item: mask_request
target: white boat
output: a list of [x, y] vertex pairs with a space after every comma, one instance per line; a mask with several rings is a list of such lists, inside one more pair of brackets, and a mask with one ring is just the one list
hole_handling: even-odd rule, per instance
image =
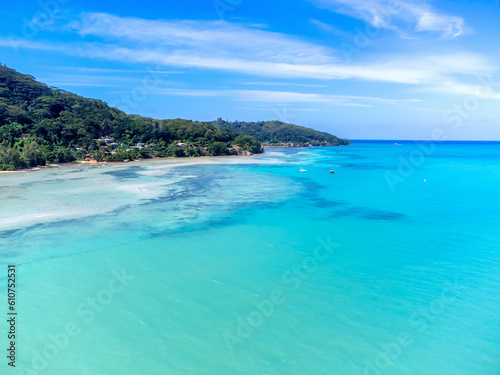
[[308, 171], [302, 168], [298, 171], [301, 172], [306, 172]]

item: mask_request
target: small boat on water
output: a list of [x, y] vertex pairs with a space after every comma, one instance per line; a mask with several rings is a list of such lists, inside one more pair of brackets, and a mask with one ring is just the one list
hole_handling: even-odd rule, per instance
[[331, 171], [328, 173], [332, 174], [336, 172], [334, 170], [329, 170]]
[[394, 143], [394, 145], [400, 145], [402, 144]]
[[301, 172], [306, 172], [308, 171], [302, 168], [298, 171]]

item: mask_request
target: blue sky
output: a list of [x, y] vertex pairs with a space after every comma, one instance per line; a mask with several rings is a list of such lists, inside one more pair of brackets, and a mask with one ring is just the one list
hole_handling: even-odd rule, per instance
[[213, 120], [219, 117], [231, 120], [281, 120], [315, 128], [348, 138], [399, 139], [471, 139], [500, 140], [500, 25], [500, 5], [498, 1], [352, 0], [217, 0], [149, 1], [41, 0], [3, 3], [0, 18], [0, 62], [21, 72], [31, 74], [44, 83], [86, 96], [101, 99], [127, 112], [158, 118], [184, 118], [200, 120]]

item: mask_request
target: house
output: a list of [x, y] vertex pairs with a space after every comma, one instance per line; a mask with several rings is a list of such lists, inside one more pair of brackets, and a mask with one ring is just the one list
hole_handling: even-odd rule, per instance
[[137, 143], [136, 147], [139, 148], [141, 148], [145, 146], [144, 143]]
[[178, 144], [177, 142], [177, 145], [183, 148], [187, 145], [184, 143], [179, 142]]
[[118, 144], [113, 141], [115, 140], [109, 139], [104, 139], [103, 141], [105, 142], [106, 146], [108, 146], [112, 148], [114, 148], [118, 146]]

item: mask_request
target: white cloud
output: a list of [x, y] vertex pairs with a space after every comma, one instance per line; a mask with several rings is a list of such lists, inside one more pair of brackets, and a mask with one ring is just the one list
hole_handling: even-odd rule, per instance
[[50, 86], [55, 87], [113, 87], [117, 85], [104, 84], [88, 82], [67, 81], [66, 81], [53, 81], [55, 82], [50, 82]]
[[185, 72], [177, 71], [154, 70], [136, 69], [119, 69], [97, 68], [80, 67], [68, 66], [60, 66], [55, 68], [59, 70], [67, 70], [88, 73], [88, 72], [95, 73], [110, 73], [129, 74], [127, 73], [134, 74], [143, 73], [166, 74], [181, 74]]
[[345, 36], [343, 35], [347, 34], [340, 29], [335, 26], [328, 24], [316, 19], [311, 19], [310, 18], [309, 23], [315, 26], [320, 30], [327, 33], [340, 36]]
[[[123, 87], [143, 84], [144, 80], [143, 78], [139, 78], [118, 76], [113, 76], [109, 74], [102, 75], [80, 74], [65, 74], [58, 72], [59, 73], [40, 74], [37, 79], [51, 86], [62, 87], [62, 88], [75, 86], [104, 87]], [[174, 82], [161, 79], [161, 83], [164, 84], [174, 85]], [[103, 71], [99, 69], [87, 71], [89, 72], [102, 73]], [[157, 82], [160, 82], [159, 77]], [[115, 70], [109, 70], [113, 72]]]
[[452, 81], [445, 81], [441, 82], [421, 88], [420, 91], [425, 92], [440, 93], [464, 96], [472, 96], [478, 99], [500, 101], [500, 92], [497, 91], [498, 83], [495, 86], [487, 84], [485, 79], [485, 84], [469, 84]]
[[243, 82], [241, 83], [247, 85], [251, 85], [280, 86], [293, 86], [312, 87], [328, 87], [328, 85], [322, 84], [310, 84], [306, 83], [288, 82], [282, 82], [262, 81], [246, 81], [248, 82]]
[[15, 50], [20, 49], [49, 50], [55, 51], [60, 50], [64, 51], [64, 46], [59, 47], [54, 44], [44, 43], [33, 41], [29, 39], [25, 39], [12, 36], [8, 37], [0, 38], [0, 47], [11, 48]]
[[403, 35], [407, 35], [409, 31], [413, 31], [422, 32], [426, 31], [433, 32], [440, 32], [443, 36], [450, 37], [456, 37], [465, 33], [466, 29], [463, 18], [451, 15], [442, 14], [435, 10], [428, 4], [424, 2], [411, 0], [406, 1], [398, 0], [311, 0], [318, 5], [340, 13], [366, 21], [375, 27], [399, 31]]
[[[446, 53], [430, 55], [389, 55], [352, 64], [344, 62], [338, 51], [289, 35], [254, 28], [250, 26], [219, 21], [156, 21], [133, 18], [123, 18], [107, 14], [82, 14], [78, 21], [67, 22], [65, 29], [83, 36], [91, 35], [101, 42], [44, 43], [23, 41], [19, 43], [19, 48], [31, 48], [55, 51], [87, 58], [103, 59], [128, 63], [152, 64], [161, 68], [167, 67], [214, 70], [274, 78], [329, 80], [344, 80], [348, 79], [407, 84], [428, 84], [433, 82], [452, 80], [457, 75], [474, 75], [490, 73], [492, 68], [481, 56], [470, 53]], [[425, 21], [423, 27], [437, 27], [438, 21]], [[9, 46], [11, 42], [8, 38], [0, 41], [0, 46]], [[369, 0], [372, 4], [378, 1]]]
[[258, 60], [253, 58], [251, 53], [243, 54], [239, 52], [235, 54], [227, 52], [225, 56], [196, 54], [196, 51], [170, 52], [154, 47], [150, 48], [139, 47], [133, 48], [111, 45], [101, 46], [95, 45], [73, 48], [68, 52], [84, 56], [125, 62], [148, 63], [188, 68], [211, 69], [261, 76], [284, 78], [306, 78], [322, 80], [334, 80], [353, 79], [384, 82], [414, 84], [430, 82], [454, 74], [479, 74], [490, 71], [491, 67], [478, 55], [466, 53], [459, 53], [440, 56], [409, 56], [405, 57], [391, 56], [361, 64], [345, 64], [334, 61], [323, 64], [302, 64], [291, 61], [284, 60], [280, 62], [270, 61], [263, 57]]
[[244, 26], [223, 21], [161, 21], [132, 18], [123, 18], [108, 14], [98, 13], [82, 14], [80, 22], [71, 23], [71, 27], [82, 36], [91, 35], [111, 40], [127, 41], [142, 44], [153, 45], [164, 51], [168, 51], [171, 55], [184, 56], [186, 51], [194, 57], [218, 56], [219, 58], [230, 57], [240, 54], [253, 57], [256, 61], [264, 59], [274, 62], [286, 61], [304, 64], [317, 63], [325, 63], [333, 58], [330, 50], [324, 47], [310, 43], [278, 33], [262, 30], [256, 27]]
[[446, 36], [456, 37], [461, 35], [465, 32], [464, 25], [464, 21], [462, 18], [451, 16], [447, 16], [436, 14], [424, 10], [420, 10], [422, 11], [418, 14], [418, 23], [416, 27], [416, 31], [435, 31], [442, 32]]
[[344, 106], [367, 107], [371, 107], [376, 104], [396, 105], [414, 103], [420, 102], [420, 100], [414, 99], [393, 99], [374, 97], [353, 96], [345, 95], [330, 95], [283, 91], [259, 90], [197, 90], [175, 89], [161, 89], [156, 91], [157, 94], [179, 96], [219, 97], [226, 97], [246, 102], [255, 102], [275, 104], [308, 103]]

